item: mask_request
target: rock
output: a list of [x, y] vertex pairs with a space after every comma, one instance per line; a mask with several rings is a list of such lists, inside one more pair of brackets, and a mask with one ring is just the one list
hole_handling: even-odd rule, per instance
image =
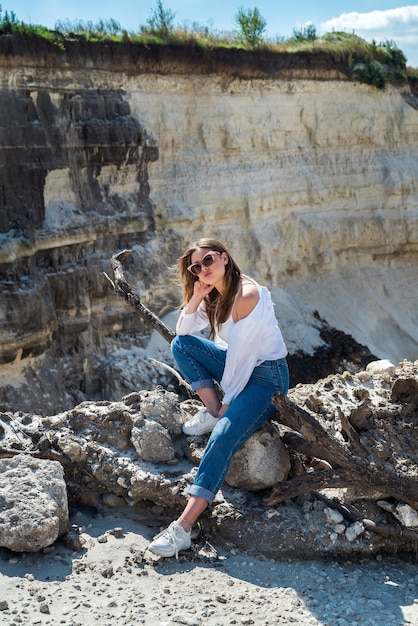
[[[130, 439], [130, 429], [143, 428], [141, 446], [146, 447], [148, 434], [152, 445], [154, 433], [165, 429], [156, 420], [142, 417], [141, 404], [144, 395], [136, 391], [128, 401], [88, 403], [56, 416], [43, 418], [39, 415], [0, 413], [0, 423], [3, 427], [2, 445], [7, 451], [19, 445], [16, 432], [22, 440], [20, 446], [36, 448], [36, 442], [48, 441], [47, 454], [54, 453], [55, 446], [65, 448], [63, 442], [70, 441], [69, 450], [74, 450], [73, 460], [66, 456], [66, 474], [69, 478], [68, 491], [73, 507], [86, 505], [113, 515], [114, 511], [102, 506], [120, 506], [136, 515], [146, 512], [146, 519], [161, 517], [165, 527], [187, 502], [189, 489], [197, 469], [188, 462], [191, 453], [187, 452], [173, 472], [164, 462], [141, 461]], [[272, 558], [330, 555], [373, 554], [393, 548], [393, 539], [369, 532], [352, 546], [350, 541], [361, 528], [352, 527], [345, 536], [346, 523], [335, 523], [339, 517], [330, 514], [330, 526], [324, 523], [324, 504], [305, 495], [286, 501], [276, 508], [267, 510], [260, 502], [263, 494], [252, 495], [253, 483], [277, 455], [277, 445], [266, 446], [262, 430], [255, 434], [255, 456], [246, 456], [237, 470], [238, 479], [246, 478], [237, 489], [226, 482], [200, 522], [210, 542], [212, 530], [232, 545], [253, 549]], [[363, 376], [344, 372], [309, 385], [299, 385], [289, 391], [289, 399], [304, 407], [305, 398], [320, 411], [315, 417], [332, 436], [341, 436], [341, 424], [337, 409], [341, 408], [346, 416], [362, 402], [369, 402], [371, 410], [369, 427], [360, 433], [361, 440], [370, 452], [371, 460], [384, 452], [409, 476], [416, 476], [417, 431], [414, 427], [417, 407], [409, 404], [407, 415], [404, 407], [390, 399], [396, 376], [406, 379], [417, 377], [418, 363], [405, 363], [396, 371], [395, 376], [367, 374], [367, 383], [362, 387]], [[385, 498], [388, 494], [375, 492], [366, 481], [360, 489], [342, 488], [332, 492], [342, 504], [354, 503], [365, 519], [371, 519], [377, 523], [393, 523], [394, 504], [383, 509], [368, 499]], [[208, 437], [188, 438], [183, 435], [170, 435], [167, 429], [162, 438], [171, 440], [177, 455], [183, 446], [200, 445], [193, 452], [193, 463], [198, 463]], [[164, 411], [173, 406], [171, 396], [160, 389], [147, 393], [152, 400], [148, 414], [152, 418], [152, 407], [159, 407], [154, 416], [158, 419], [158, 411]], [[201, 405], [195, 400], [180, 402], [181, 421], [193, 414]], [[400, 550], [415, 552], [415, 542], [401, 536], [397, 540]], [[77, 514], [74, 532], [84, 533], [87, 520]], [[113, 522], [105, 530], [109, 539], [108, 544], [95, 542], [99, 551], [109, 544], [115, 544], [108, 528], [116, 528]], [[128, 445], [121, 451], [112, 442], [125, 441], [128, 436]], [[278, 421], [273, 423], [275, 436], [285, 428]], [[78, 449], [87, 451], [86, 461], [79, 462]], [[313, 471], [306, 458], [301, 465], [302, 471]], [[406, 508], [403, 520], [409, 523]], [[316, 394], [321, 402], [312, 402]], [[72, 549], [79, 549], [80, 545], [72, 544]], [[298, 454], [293, 449], [292, 460]], [[271, 480], [282, 480], [279, 475]]]
[[73, 436], [69, 435], [65, 433], [61, 433], [57, 439], [57, 443], [61, 451], [73, 462], [82, 462], [86, 461], [87, 457], [87, 453], [83, 446], [83, 444]]
[[60, 463], [53, 461], [42, 460], [34, 458], [29, 455], [16, 455], [15, 457], [0, 460], [0, 473], [2, 477], [0, 488], [0, 546], [21, 552], [36, 552], [50, 545], [68, 530], [68, 507], [66, 486], [63, 469]]
[[364, 531], [365, 530], [363, 524], [360, 522], [355, 522], [349, 526], [345, 531], [345, 536], [348, 542], [352, 543], [355, 539], [361, 535]]
[[121, 508], [125, 506], [126, 506], [126, 500], [122, 496], [118, 496], [114, 494], [103, 494], [102, 499], [104, 505], [113, 508]]
[[393, 515], [401, 522], [403, 526], [413, 528], [418, 528], [418, 512], [409, 505], [407, 504], [401, 503], [397, 504], [393, 511]]
[[369, 405], [369, 401], [365, 399], [358, 406], [351, 409], [349, 417], [350, 422], [356, 430], [366, 429], [371, 425], [373, 412], [371, 407]]
[[395, 505], [391, 503], [384, 500], [378, 500], [376, 503], [379, 507], [388, 512], [389, 512], [393, 513], [395, 509]]
[[343, 520], [344, 518], [342, 514], [338, 511], [334, 509], [327, 507], [324, 510], [325, 515], [328, 523], [332, 525], [336, 524], [340, 524]]
[[392, 362], [387, 359], [383, 359], [381, 360], [373, 361], [369, 363], [366, 367], [366, 371], [372, 374], [377, 375], [386, 374], [384, 373], [390, 374], [394, 374], [396, 367]]
[[133, 422], [135, 416], [135, 412], [130, 410], [123, 402], [112, 402], [104, 401], [102, 402], [85, 402], [81, 403], [68, 412], [68, 422], [77, 435], [83, 434], [85, 438], [90, 438], [102, 443], [107, 443], [121, 451], [126, 449], [130, 444], [130, 435]]
[[[287, 478], [290, 467], [290, 459], [288, 451], [281, 439], [279, 434], [271, 424], [267, 423], [251, 436], [240, 450], [233, 456], [229, 470], [225, 480], [228, 485], [250, 491], [266, 489]], [[198, 465], [203, 455], [208, 435], [200, 437], [192, 438], [184, 445], [184, 452], [189, 461]]]
[[286, 479], [290, 468], [290, 459], [288, 450], [282, 441], [279, 434], [272, 425], [267, 423], [251, 436], [240, 450], [233, 456], [230, 468], [225, 480], [230, 486], [252, 491], [266, 489]]
[[[179, 435], [182, 431], [182, 425], [183, 421], [181, 417], [182, 413], [180, 407], [178, 395], [160, 387], [153, 391], [143, 391], [136, 394], [135, 409], [139, 412], [139, 416], [146, 420], [158, 422], [162, 426], [172, 435]], [[132, 394], [127, 398], [123, 398], [123, 401], [128, 402], [132, 405]]]
[[345, 532], [346, 528], [345, 524], [341, 523], [334, 525], [333, 529], [336, 534], [339, 535], [343, 534]]
[[139, 428], [135, 427], [132, 429], [131, 438], [132, 443], [138, 455], [142, 460], [157, 463], [169, 462], [175, 459], [175, 452], [171, 437], [167, 429], [157, 422], [146, 420], [144, 426]]
[[74, 551], [78, 551], [82, 550], [87, 540], [77, 532], [69, 532], [63, 538], [64, 543], [67, 548]]
[[108, 562], [99, 563], [97, 567], [99, 573], [105, 578], [110, 578], [114, 575], [114, 571], [113, 566], [111, 562], [107, 561]]
[[400, 402], [404, 403], [413, 402], [413, 403], [418, 402], [418, 380], [413, 376], [407, 378], [403, 377], [398, 378], [394, 383], [392, 387], [391, 394], [391, 400], [394, 402]]

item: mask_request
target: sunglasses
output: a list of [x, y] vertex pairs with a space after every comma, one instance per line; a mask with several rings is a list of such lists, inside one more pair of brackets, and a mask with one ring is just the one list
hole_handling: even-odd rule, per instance
[[206, 254], [199, 263], [194, 263], [187, 267], [187, 271], [198, 277], [204, 267], [209, 267], [214, 263], [215, 259], [214, 255], [218, 255], [222, 254], [218, 251], [211, 251]]

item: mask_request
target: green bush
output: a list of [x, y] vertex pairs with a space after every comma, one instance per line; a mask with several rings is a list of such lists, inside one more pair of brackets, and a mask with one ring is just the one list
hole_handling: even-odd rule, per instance
[[143, 32], [157, 37], [166, 40], [174, 33], [174, 25], [175, 13], [168, 9], [164, 9], [162, 0], [157, 0], [156, 8], [152, 10], [151, 16], [147, 19], [147, 27], [143, 28]]
[[391, 40], [385, 40], [384, 42], [380, 43], [380, 47], [384, 50], [385, 56], [388, 64], [396, 68], [403, 69], [406, 65], [407, 59], [403, 52], [399, 49], [395, 42]]
[[375, 86], [378, 90], [384, 90], [389, 79], [389, 72], [378, 61], [371, 59], [364, 62], [356, 64], [353, 69], [353, 74], [358, 77], [361, 82]]
[[52, 33], [46, 27], [42, 26], [29, 25], [19, 21], [14, 12], [10, 12], [10, 15], [7, 10], [3, 15], [1, 4], [0, 7], [0, 35], [19, 34], [24, 37], [30, 37], [37, 36], [51, 40], [55, 38]]
[[309, 24], [304, 26], [298, 30], [294, 29], [293, 32], [293, 40], [300, 42], [310, 41], [314, 41], [318, 38], [316, 28], [313, 24]]
[[14, 12], [9, 13], [6, 11], [3, 17], [2, 7], [0, 4], [0, 34], [12, 34], [18, 30], [19, 23]]
[[239, 28], [237, 35], [237, 39], [245, 45], [252, 47], [259, 45], [263, 39], [263, 34], [266, 28], [267, 23], [263, 16], [260, 13], [257, 7], [253, 9], [246, 9], [240, 7], [235, 17], [235, 21]]
[[55, 29], [67, 37], [71, 37], [75, 35], [78, 37], [83, 37], [88, 40], [99, 41], [109, 39], [122, 38], [123, 32], [119, 23], [112, 19], [107, 20], [100, 20], [95, 23], [91, 21], [84, 22], [79, 20], [75, 21], [66, 20], [62, 21], [58, 21], [55, 25]]

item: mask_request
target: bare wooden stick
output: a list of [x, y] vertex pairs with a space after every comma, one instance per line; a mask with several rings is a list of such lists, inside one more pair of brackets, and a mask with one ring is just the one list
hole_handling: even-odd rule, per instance
[[133, 309], [139, 313], [146, 324], [152, 327], [160, 333], [169, 344], [175, 337], [175, 332], [162, 322], [155, 314], [142, 304], [139, 296], [135, 294], [126, 279], [123, 270], [122, 263], [133, 251], [124, 249], [123, 251], [113, 254], [110, 261], [114, 276], [114, 282], [105, 272], [104, 274], [111, 284], [116, 292], [128, 302]]
[[69, 466], [71, 463], [70, 459], [63, 453], [51, 450], [39, 451], [41, 450], [33, 450], [19, 449], [0, 447], [0, 458], [12, 458], [18, 455], [20, 456], [29, 455], [35, 458], [46, 460], [54, 460], [59, 462], [65, 467]]
[[189, 392], [193, 394], [194, 393], [191, 388], [191, 387], [187, 381], [173, 368], [167, 364], [164, 363], [150, 357], [149, 356], [149, 360], [153, 365], [157, 365], [160, 366], [165, 369], [167, 369], [170, 373], [176, 377], [180, 385], [184, 386]]
[[294, 477], [277, 484], [272, 490], [270, 494], [263, 499], [263, 503], [268, 506], [272, 506], [284, 501], [307, 493], [311, 493], [319, 489], [339, 487], [344, 486], [348, 483], [352, 482], [350, 472], [344, 469], [336, 470], [314, 471]]
[[334, 467], [339, 466], [344, 467], [352, 464], [352, 455], [348, 449], [344, 447], [322, 427], [320, 423], [311, 415], [306, 411], [294, 403], [288, 398], [277, 392], [273, 397], [273, 404], [278, 411], [278, 416], [277, 421], [302, 434], [316, 449], [321, 448], [323, 452], [322, 458], [328, 460]]
[[362, 443], [358, 434], [343, 412], [339, 406], [337, 412], [339, 416], [343, 430], [349, 439], [352, 448], [358, 455], [363, 457], [367, 456], [368, 452], [364, 445]]

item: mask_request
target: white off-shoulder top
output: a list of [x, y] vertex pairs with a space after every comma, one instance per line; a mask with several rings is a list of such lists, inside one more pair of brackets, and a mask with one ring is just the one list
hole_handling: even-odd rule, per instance
[[[216, 334], [214, 342], [221, 349], [227, 351], [224, 372], [220, 384], [224, 392], [223, 402], [227, 405], [231, 403], [245, 387], [255, 367], [265, 361], [281, 359], [287, 355], [287, 349], [274, 312], [274, 307], [269, 290], [264, 286], [260, 286], [256, 281], [250, 279], [257, 287], [259, 294], [259, 299], [253, 310], [244, 318], [236, 322], [232, 321], [232, 316], [221, 326], [221, 336], [227, 335], [228, 341], [224, 340], [220, 335]], [[207, 327], [209, 323], [205, 308], [203, 301], [195, 313], [186, 313], [187, 305], [181, 312], [177, 323], [176, 332], [180, 335], [186, 335], [196, 333]], [[228, 333], [223, 334], [222, 329], [227, 324]]]

